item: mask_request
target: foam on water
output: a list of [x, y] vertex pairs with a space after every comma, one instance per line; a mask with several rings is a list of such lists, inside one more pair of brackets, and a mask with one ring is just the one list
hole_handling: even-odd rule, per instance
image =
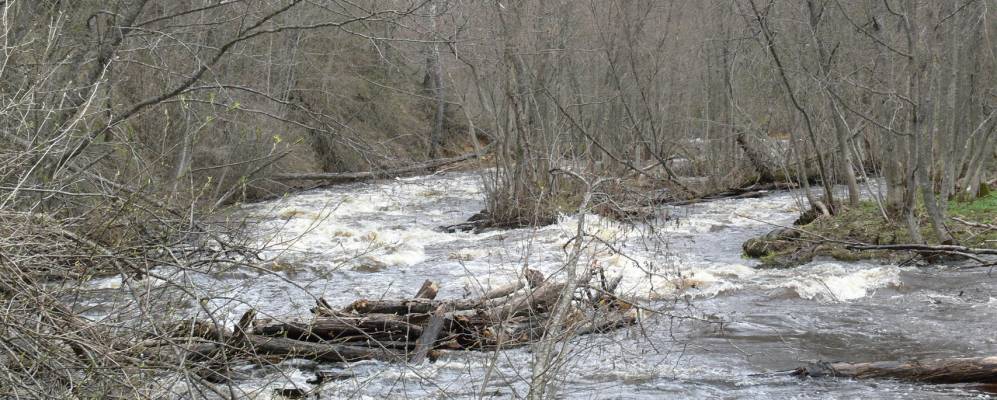
[[[467, 297], [521, 278], [523, 267], [535, 268], [558, 280], [572, 251], [578, 225], [577, 215], [563, 215], [551, 226], [480, 233], [442, 233], [434, 227], [462, 222], [485, 206], [479, 178], [473, 174], [453, 174], [332, 187], [245, 207], [244, 212], [255, 220], [255, 240], [266, 247], [264, 268], [273, 268], [271, 272], [244, 271], [215, 274], [176, 272], [193, 285], [192, 292], [207, 299], [206, 306], [231, 325], [250, 307], [272, 317], [307, 316], [307, 310], [320, 295], [336, 306], [358, 298], [394, 298], [411, 296], [425, 278], [440, 283], [440, 298]], [[842, 312], [875, 298], [878, 291], [903, 288], [911, 269], [865, 263], [817, 262], [793, 269], [754, 269], [755, 261], [740, 258], [740, 242], [773, 228], [769, 223], [790, 224], [799, 208], [795, 199], [786, 193], [763, 198], [718, 201], [660, 210], [671, 218], [634, 226], [593, 215], [585, 215], [584, 248], [575, 266], [578, 273], [600, 268], [607, 279], [621, 276], [619, 291], [650, 307], [667, 308], [686, 301], [706, 313], [743, 313], [756, 311], [742, 301], [763, 302], [773, 310], [761, 309], [753, 319], [734, 326], [748, 339], [745, 355], [785, 351], [784, 337], [768, 337], [771, 330], [801, 335], [813, 327], [812, 311], [818, 306]], [[674, 341], [669, 326], [656, 334], [649, 319], [638, 330], [591, 336], [571, 354], [572, 366], [563, 373], [565, 385], [597, 391], [609, 387], [615, 396], [694, 393], [711, 397], [742, 386], [750, 398], [782, 397], [798, 392], [781, 381], [748, 376], [745, 372], [758, 370], [752, 363], [730, 364], [741, 348], [712, 349], [723, 342], [699, 343], [688, 349]], [[504, 396], [523, 395], [527, 389], [523, 380], [532, 356], [526, 349], [503, 351], [499, 358], [490, 353], [452, 354], [433, 364], [414, 366], [367, 362], [351, 366], [358, 378], [326, 384], [322, 398], [391, 398]], [[268, 399], [274, 387], [308, 386], [302, 366], [283, 362], [270, 371], [240, 384], [246, 392]], [[997, 314], [997, 300], [984, 295], [974, 306], [980, 312]], [[962, 305], [961, 294], [935, 293], [944, 305]], [[93, 281], [92, 285], [112, 291], [123, 285], [113, 278]], [[492, 384], [483, 390], [466, 382], [479, 383], [494, 362]], [[714, 326], [707, 324], [688, 329], [714, 332]], [[856, 341], [869, 336], [858, 332], [848, 338]], [[865, 315], [855, 319], [868, 325]]]
[[[527, 265], [548, 274], [560, 272], [571, 246], [567, 246], [577, 233], [578, 219], [576, 215], [561, 216], [556, 224], [538, 229], [509, 231], [515, 238], [528, 243], [518, 255], [508, 242], [488, 240], [502, 232], [480, 235], [439, 233], [421, 222], [413, 213], [435, 221], [445, 214], [439, 207], [424, 206], [435, 202], [444, 194], [480, 203], [480, 187], [465, 177], [449, 180], [414, 178], [393, 181], [351, 192], [344, 197], [313, 193], [284, 199], [278, 215], [282, 217], [264, 223], [260, 232], [274, 232], [261, 240], [272, 244], [267, 255], [273, 258], [294, 258], [295, 254], [321, 255], [325, 260], [393, 267], [409, 267], [443, 261], [427, 253], [427, 249], [448, 248], [446, 254], [448, 261], [457, 261], [468, 276], [463, 279], [465, 286], [479, 285], [482, 280], [505, 282], [516, 278], [518, 266]], [[791, 197], [780, 200], [752, 199], [713, 202], [702, 205], [692, 214], [683, 215], [655, 225], [657, 237], [648, 245], [648, 231], [591, 214], [585, 216], [586, 249], [576, 267], [582, 272], [599, 265], [611, 276], [622, 275], [622, 291], [644, 299], [661, 299], [676, 296], [707, 297], [742, 289], [753, 271], [744, 264], [707, 262], [691, 257], [676, 257], [666, 250], [668, 236], [675, 234], [709, 235], [725, 227], [757, 226], [774, 214], [784, 214], [797, 208]], [[481, 277], [485, 273], [502, 275], [496, 279]], [[453, 190], [463, 184], [473, 190]], [[398, 219], [415, 222], [404, 224], [393, 220]], [[459, 242], [471, 247], [458, 247]]]
[[763, 285], [768, 288], [783, 288], [792, 290], [802, 298], [824, 302], [839, 302], [853, 300], [865, 297], [869, 295], [879, 288], [895, 287], [901, 284], [900, 275], [901, 269], [893, 266], [872, 266], [865, 264], [858, 264], [848, 265], [827, 262], [803, 266], [793, 270], [777, 271], [771, 272], [767, 278], [771, 282]]
[[[335, 262], [372, 263], [392, 267], [416, 265], [427, 260], [425, 248], [434, 244], [453, 240], [454, 236], [438, 232], [430, 226], [415, 226], [402, 222], [413, 217], [405, 208], [431, 202], [433, 197], [427, 194], [428, 189], [417, 180], [409, 180], [392, 182], [368, 189], [360, 193], [337, 196], [315, 193], [284, 199], [276, 214], [279, 218], [270, 219], [262, 223], [259, 230], [262, 234], [257, 242], [267, 248], [265, 256], [276, 259], [282, 257], [293, 258], [293, 254], [320, 254]], [[442, 210], [426, 210], [429, 215], [442, 215]], [[255, 207], [269, 213], [265, 207]]]

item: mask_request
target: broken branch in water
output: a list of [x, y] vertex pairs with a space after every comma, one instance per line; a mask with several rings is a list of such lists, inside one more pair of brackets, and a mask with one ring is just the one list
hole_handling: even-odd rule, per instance
[[[322, 298], [317, 299], [311, 320], [278, 322], [256, 319], [253, 309], [245, 313], [233, 330], [229, 331], [207, 321], [186, 321], [179, 324], [170, 343], [186, 340], [192, 343], [190, 351], [183, 354], [189, 361], [204, 362], [215, 380], [225, 376], [217, 366], [233, 360], [274, 361], [290, 358], [304, 358], [322, 362], [343, 363], [369, 359], [399, 362], [419, 363], [426, 359], [434, 360], [441, 350], [489, 350], [527, 345], [542, 337], [547, 330], [552, 307], [563, 294], [564, 283], [547, 281], [539, 271], [526, 269], [523, 280], [497, 287], [474, 299], [437, 300], [438, 285], [431, 281], [424, 282], [415, 298], [396, 300], [357, 300], [339, 311]], [[607, 332], [637, 323], [637, 308], [612, 294], [619, 282], [615, 278], [602, 284], [598, 294], [572, 303], [567, 328], [575, 335]], [[150, 343], [142, 355], [149, 357], [168, 357], [170, 353], [156, 350], [158, 344]]]
[[908, 381], [941, 384], [968, 383], [997, 383], [997, 357], [977, 357], [975, 358], [956, 358], [917, 360], [903, 362], [887, 361], [863, 363], [827, 362], [810, 363], [791, 372], [791, 375], [803, 377], [843, 377], [857, 379], [894, 379]]

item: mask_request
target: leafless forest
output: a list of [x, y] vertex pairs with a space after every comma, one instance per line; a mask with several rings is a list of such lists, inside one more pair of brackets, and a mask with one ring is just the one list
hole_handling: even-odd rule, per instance
[[[729, 263], [753, 267], [780, 262], [779, 279], [801, 279], [784, 271], [831, 256], [849, 278], [870, 270], [898, 271], [880, 288], [917, 299], [922, 274], [947, 273], [945, 291], [982, 295], [981, 305], [945, 311], [966, 315], [966, 327], [997, 320], [997, 293], [988, 271], [997, 263], [997, 128], [997, 2], [991, 0], [75, 0], [5, 0], [0, 9], [0, 398], [257, 398], [306, 396], [412, 398], [596, 398], [632, 395], [596, 388], [576, 390], [567, 370], [600, 341], [679, 356], [698, 335], [679, 330], [722, 332], [739, 317], [720, 316], [723, 289], [702, 298], [688, 293], [707, 287], [682, 267], [661, 267], [694, 234], [733, 245]], [[793, 374], [940, 383], [997, 383], [997, 336], [978, 329], [979, 340], [948, 352], [868, 353], [880, 356], [825, 360], [798, 369]], [[510, 237], [500, 247], [513, 278], [458, 290], [452, 280], [487, 280], [471, 263], [476, 254], [447, 240], [473, 241], [490, 234]], [[362, 372], [321, 372], [372, 359], [415, 376], [425, 393], [381, 383], [333, 394], [321, 388], [338, 379], [363, 381]], [[249, 298], [204, 289], [217, 282], [272, 280], [298, 294], [264, 300], [294, 305], [309, 318], [273, 315]], [[467, 393], [419, 373], [426, 358], [445, 363], [473, 352]], [[339, 241], [381, 243], [338, 253], [336, 262], [286, 255], [316, 232]], [[724, 205], [751, 211], [779, 203], [772, 215], [746, 216], [739, 210], [685, 237], [671, 232]], [[395, 232], [422, 232], [411, 220], [427, 226], [449, 266], [421, 274], [435, 258], [429, 243], [404, 254], [414, 238], [384, 239]], [[318, 362], [311, 385], [292, 385], [258, 371], [287, 371], [288, 361]], [[812, 299], [794, 283], [800, 302], [820, 298], [839, 307], [856, 298], [825, 276]], [[670, 287], [665, 294], [630, 291], [630, 273], [608, 268], [610, 257], [641, 271], [633, 287]], [[798, 356], [793, 364], [766, 365], [755, 372], [782, 376], [811, 359]], [[360, 209], [366, 189], [402, 187], [366, 200], [378, 209]], [[366, 233], [360, 211], [388, 221]], [[391, 210], [410, 194], [426, 209]], [[261, 239], [260, 228], [274, 222], [283, 233]], [[304, 209], [301, 202], [316, 197], [335, 205]], [[610, 223], [625, 239], [591, 232]], [[525, 368], [517, 377], [505, 376], [503, 361]], [[322, 218], [333, 221], [343, 212], [342, 228], [321, 228]], [[292, 224], [311, 212], [317, 216], [298, 232]], [[733, 397], [787, 397], [759, 390]], [[450, 191], [466, 181], [468, 201]], [[666, 363], [695, 366], [698, 360], [677, 358]], [[502, 355], [514, 351], [526, 361], [519, 365]], [[544, 234], [563, 228], [547, 248]], [[676, 389], [673, 398], [704, 396]], [[957, 320], [945, 332], [961, 330]]]

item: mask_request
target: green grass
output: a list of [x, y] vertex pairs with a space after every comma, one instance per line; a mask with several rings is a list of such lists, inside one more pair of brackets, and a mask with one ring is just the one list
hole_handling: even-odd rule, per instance
[[[885, 221], [876, 202], [862, 202], [860, 206], [845, 210], [832, 218], [818, 220], [805, 228], [819, 234], [834, 238], [880, 244], [913, 243], [907, 228], [901, 221]], [[997, 193], [990, 193], [985, 196], [970, 202], [949, 201], [946, 218], [956, 217], [967, 221], [985, 224], [994, 224], [997, 220]], [[957, 241], [964, 245], [974, 247], [995, 247], [993, 240], [997, 239], [997, 231], [987, 231], [970, 227], [949, 219], [946, 224]], [[920, 204], [914, 212], [919, 221], [921, 234], [928, 243], [939, 243], [932, 228], [930, 220], [924, 209]]]
[[[825, 237], [842, 240], [881, 244], [896, 243], [910, 243], [911, 239], [906, 226], [899, 221], [889, 221], [885, 220], [876, 202], [863, 202], [859, 206], [844, 210], [831, 218], [820, 218], [804, 228]], [[933, 235], [929, 226], [922, 226], [922, 234]]]
[[[908, 244], [914, 242], [910, 235], [906, 224], [900, 221], [886, 221], [876, 202], [866, 201], [855, 207], [847, 208], [830, 218], [819, 218], [802, 229], [828, 239], [876, 244]], [[952, 220], [953, 217], [972, 222], [991, 225], [997, 223], [997, 193], [990, 193], [971, 202], [950, 202], [947, 211], [947, 228], [959, 244], [969, 247], [997, 248], [997, 231], [974, 227]], [[852, 261], [864, 258], [876, 258], [889, 259], [898, 255], [887, 251], [862, 252], [849, 250], [840, 244], [826, 243], [816, 246], [801, 242], [774, 241], [767, 244], [773, 250], [760, 258], [764, 264], [776, 265], [790, 263], [798, 254], [827, 256], [844, 261]], [[930, 244], [940, 243], [922, 206], [915, 209], [915, 215], [919, 222], [921, 236]]]
[[958, 202], [954, 201], [949, 203], [948, 211], [948, 215], [978, 222], [992, 224], [997, 222], [997, 192], [991, 192], [986, 196], [978, 198], [970, 202]]

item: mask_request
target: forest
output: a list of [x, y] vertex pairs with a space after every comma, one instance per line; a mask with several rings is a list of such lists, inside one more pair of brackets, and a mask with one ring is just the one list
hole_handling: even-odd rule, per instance
[[997, 282], [991, 272], [997, 265], [997, 0], [4, 0], [0, 10], [0, 398], [262, 398], [980, 398], [997, 394]]

